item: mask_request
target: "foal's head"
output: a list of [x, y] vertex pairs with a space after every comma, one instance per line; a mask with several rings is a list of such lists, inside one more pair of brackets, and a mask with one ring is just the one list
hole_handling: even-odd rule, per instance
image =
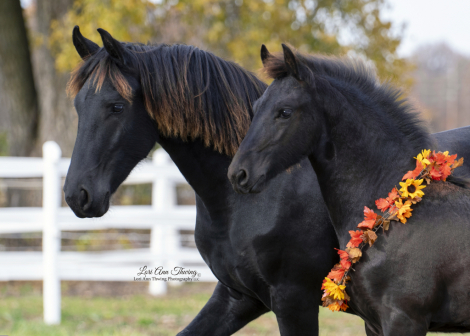
[[[229, 168], [228, 175], [235, 190], [242, 193], [255, 193], [264, 190], [266, 182], [310, 153], [310, 147], [316, 137], [322, 135], [320, 129], [322, 125], [320, 113], [313, 114], [311, 109], [321, 109], [313, 97], [312, 74], [308, 68], [302, 66], [290, 48], [283, 44], [284, 58], [280, 59], [270, 54], [263, 44], [261, 51], [261, 57], [266, 70], [275, 79], [262, 96], [254, 105], [254, 118], [247, 134], [240, 146]], [[281, 73], [275, 73], [278, 69], [282, 69]]]
[[358, 159], [356, 151], [360, 149], [364, 158], [366, 153], [379, 162], [386, 162], [391, 156], [404, 157], [411, 156], [422, 149], [430, 147], [429, 133], [424, 129], [418, 116], [403, 97], [402, 91], [387, 83], [380, 84], [373, 70], [362, 62], [346, 59], [304, 55], [294, 52], [283, 44], [284, 55], [271, 55], [264, 46], [261, 53], [265, 71], [274, 81], [254, 105], [255, 115], [249, 130], [231, 164], [228, 175], [236, 191], [244, 193], [261, 191], [267, 181], [308, 155], [317, 169], [323, 170], [331, 164], [338, 164], [337, 158], [340, 152], [342, 162], [351, 165]]

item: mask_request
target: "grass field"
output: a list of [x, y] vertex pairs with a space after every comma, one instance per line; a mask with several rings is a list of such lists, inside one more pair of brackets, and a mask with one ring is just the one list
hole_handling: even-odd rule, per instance
[[[156, 298], [143, 295], [129, 295], [122, 297], [97, 297], [63, 296], [62, 301], [62, 324], [58, 326], [45, 326], [42, 320], [42, 296], [29, 288], [19, 290], [21, 295], [1, 295], [0, 304], [0, 335], [19, 336], [62, 336], [69, 335], [92, 336], [109, 336], [174, 335], [188, 324], [209, 298], [213, 288], [213, 284], [193, 284], [189, 283], [177, 288], [171, 288], [167, 296], [160, 298]], [[320, 336], [340, 336], [344, 335], [353, 336], [365, 335], [362, 319], [343, 313], [333, 313], [321, 308], [320, 317]], [[235, 334], [239, 336], [258, 335], [279, 335], [274, 314], [268, 313], [250, 324]]]

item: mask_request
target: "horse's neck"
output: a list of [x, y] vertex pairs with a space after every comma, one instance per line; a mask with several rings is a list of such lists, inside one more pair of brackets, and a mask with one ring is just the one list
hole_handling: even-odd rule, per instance
[[229, 182], [226, 174], [231, 161], [231, 158], [203, 145], [199, 140], [184, 142], [179, 139], [165, 138], [158, 141], [170, 156], [188, 182], [192, 187], [203, 202], [208, 211], [213, 221], [225, 221], [225, 217], [230, 216], [230, 197], [236, 195]]
[[342, 249], [350, 239], [349, 231], [356, 229], [357, 225], [364, 219], [363, 210], [365, 205], [376, 211], [375, 200], [379, 198], [385, 198], [395, 185], [399, 187], [398, 183], [406, 172], [415, 168], [413, 157], [417, 155], [422, 148], [418, 149], [411, 146], [406, 140], [380, 131], [368, 132], [364, 129], [380, 129], [378, 125], [373, 125], [374, 121], [361, 120], [356, 114], [343, 111], [343, 116], [335, 120], [334, 129], [329, 129], [329, 140], [333, 145], [335, 151], [333, 156], [325, 154], [325, 144], [316, 145], [309, 159], [317, 174], [323, 197], [326, 203]]

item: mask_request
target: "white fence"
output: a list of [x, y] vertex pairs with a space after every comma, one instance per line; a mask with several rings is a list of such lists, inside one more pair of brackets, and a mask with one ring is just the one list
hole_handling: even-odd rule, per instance
[[[179, 234], [180, 230], [194, 230], [196, 211], [195, 206], [177, 206], [175, 184], [187, 182], [166, 153], [162, 150], [157, 150], [152, 161], [139, 164], [124, 183], [129, 184], [152, 183], [152, 206], [113, 206], [104, 217], [97, 219], [78, 219], [70, 209], [60, 207], [62, 178], [66, 175], [71, 159], [62, 158], [59, 146], [53, 142], [46, 142], [43, 147], [43, 158], [20, 158], [0, 157], [0, 178], [24, 178], [43, 177], [43, 208], [0, 208], [0, 234], [30, 232], [43, 232], [43, 252], [0, 252], [0, 281], [19, 280], [43, 280], [44, 321], [49, 324], [60, 324], [60, 280], [133, 281], [140, 267], [145, 265], [151, 268], [159, 266], [169, 269], [179, 266], [195, 270], [200, 274], [199, 281], [217, 281], [195, 248], [181, 247]], [[61, 231], [109, 229], [107, 228], [151, 229], [150, 248], [100, 252], [72, 252], [60, 251], [61, 241]], [[152, 295], [161, 295], [165, 293], [167, 284], [163, 281], [150, 281], [149, 290]]]

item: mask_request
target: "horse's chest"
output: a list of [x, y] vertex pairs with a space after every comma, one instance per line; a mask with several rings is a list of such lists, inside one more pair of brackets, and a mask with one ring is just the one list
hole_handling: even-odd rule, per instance
[[204, 259], [216, 277], [224, 284], [243, 292], [252, 294], [254, 292], [262, 291], [265, 286], [261, 279], [261, 276], [258, 267], [259, 261], [256, 254], [248, 237], [243, 237], [241, 230], [235, 235], [230, 235], [228, 231], [224, 234], [219, 234], [202, 229], [196, 231], [196, 243], [199, 250]]

